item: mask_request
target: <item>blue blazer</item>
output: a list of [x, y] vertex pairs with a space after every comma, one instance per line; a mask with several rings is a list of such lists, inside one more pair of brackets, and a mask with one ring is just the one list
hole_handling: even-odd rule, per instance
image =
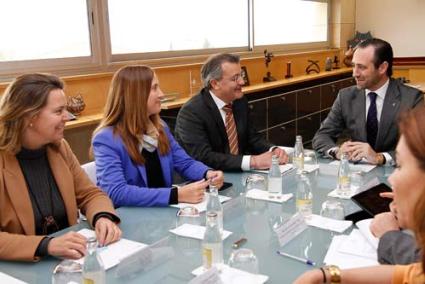
[[202, 179], [209, 168], [202, 163], [191, 158], [180, 146], [175, 140], [169, 129], [165, 124], [164, 128], [170, 144], [170, 150], [167, 154], [159, 156], [165, 184], [166, 188], [148, 188], [146, 172], [144, 165], [140, 165], [133, 162], [120, 136], [114, 135], [112, 127], [107, 127], [98, 132], [92, 140], [96, 166], [97, 185], [108, 194], [116, 207], [123, 206], [168, 206], [170, 196], [172, 181], [173, 169], [177, 171], [184, 179], [194, 181]]

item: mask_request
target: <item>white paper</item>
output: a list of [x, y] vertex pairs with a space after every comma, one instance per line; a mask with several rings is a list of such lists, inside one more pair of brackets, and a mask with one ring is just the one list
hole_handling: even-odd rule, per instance
[[[107, 246], [98, 249], [98, 253], [101, 258], [103, 263], [106, 270], [115, 266], [122, 260], [127, 257], [147, 246], [146, 244], [125, 239], [120, 239], [120, 240]], [[91, 237], [95, 237], [95, 231], [87, 229], [83, 229], [77, 232], [87, 238]], [[83, 265], [84, 257], [75, 261]]]
[[[205, 226], [202, 226], [185, 223], [178, 227], [174, 229], [168, 230], [171, 232], [177, 235], [196, 239], [203, 240], [206, 228]], [[232, 234], [232, 232], [224, 230], [223, 230], [222, 234], [222, 238], [223, 240], [227, 238], [228, 236]]]
[[[172, 207], [179, 208], [179, 209], [190, 206], [193, 207], [195, 207], [198, 211], [200, 213], [206, 211], [207, 203], [207, 197], [205, 196], [203, 201], [199, 203], [195, 204], [185, 203], [181, 203], [169, 205]], [[231, 199], [231, 197], [224, 196], [222, 195], [218, 195], [219, 197], [220, 202], [223, 203]]]
[[340, 252], [358, 256], [367, 258], [372, 260], [377, 261], [377, 249], [375, 248], [369, 243], [358, 229], [353, 229], [351, 233], [347, 237], [341, 244], [338, 250]]
[[[255, 274], [244, 271], [234, 268], [228, 266], [228, 265], [222, 264], [221, 269], [220, 276], [222, 283], [227, 284], [241, 283], [252, 284], [261, 284], [267, 281], [269, 277], [265, 275], [259, 274]], [[202, 266], [192, 271], [192, 274], [197, 276], [207, 272], [205, 270]], [[194, 282], [197, 283], [205, 283], [203, 282]], [[189, 283], [193, 284], [192, 282]]]
[[246, 193], [246, 197], [248, 198], [261, 200], [273, 202], [282, 203], [287, 201], [293, 197], [293, 193], [283, 194], [279, 195], [279, 197], [272, 195], [274, 197], [270, 197], [269, 192], [264, 190], [255, 189], [251, 189]]
[[320, 215], [313, 214], [310, 218], [306, 219], [306, 223], [311, 226], [333, 231], [340, 233], [344, 232], [347, 229], [352, 225], [352, 221], [338, 220], [333, 219], [320, 216]]
[[[282, 165], [279, 165], [280, 170], [281, 174], [283, 174], [290, 171], [295, 169], [292, 164], [286, 164]], [[258, 172], [268, 174], [269, 172], [269, 170], [253, 170], [251, 171]]]
[[280, 225], [276, 228], [273, 230], [276, 232], [279, 242], [280, 246], [282, 246], [289, 242], [302, 232], [307, 228], [307, 225], [303, 216], [299, 213], [298, 213], [294, 215], [288, 220], [287, 220]]
[[279, 148], [284, 150], [287, 154], [289, 156], [290, 156], [294, 153], [294, 149], [293, 147], [279, 146], [278, 146]]
[[333, 264], [338, 266], [342, 269], [362, 267], [377, 265], [380, 264], [376, 261], [368, 258], [340, 252], [339, 249], [340, 245], [349, 237], [346, 235], [340, 235], [338, 236], [334, 236], [324, 260], [324, 263], [329, 265]]
[[374, 218], [369, 218], [371, 219], [365, 219], [357, 222], [356, 225], [359, 229], [360, 232], [363, 236], [375, 250], [377, 250], [379, 241], [379, 238], [375, 237], [370, 230], [370, 225], [373, 219]]
[[[357, 172], [361, 171], [367, 173], [374, 169], [376, 166], [377, 165], [366, 164], [361, 162], [356, 164], [355, 164], [351, 162], [349, 164], [351, 172]], [[337, 167], [339, 167], [340, 163], [340, 161], [332, 161], [329, 165]]]
[[329, 192], [327, 196], [330, 197], [345, 199], [349, 199], [356, 194], [357, 194], [357, 191], [353, 188], [351, 188], [351, 192], [347, 195], [346, 194], [342, 195], [338, 193], [338, 189], [337, 188], [330, 192]]
[[0, 272], [0, 283], [15, 284], [26, 284], [27, 282], [22, 281], [9, 275], [2, 272]]
[[205, 271], [205, 270], [202, 266], [192, 271], [192, 274], [197, 275], [196, 277], [191, 280], [188, 284], [224, 284], [220, 277], [220, 273], [217, 267], [213, 267], [208, 270]]

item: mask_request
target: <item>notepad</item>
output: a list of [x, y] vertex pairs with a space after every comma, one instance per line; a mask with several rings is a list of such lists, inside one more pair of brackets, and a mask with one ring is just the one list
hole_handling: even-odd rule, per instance
[[[189, 284], [204, 283], [211, 283], [206, 281], [209, 279], [212, 279], [214, 276], [216, 279], [218, 274], [222, 284], [230, 283], [228, 284], [238, 283], [261, 284], [266, 282], [269, 277], [265, 275], [259, 274], [255, 274], [244, 271], [231, 267], [227, 265], [223, 264], [219, 273], [216, 268], [212, 268], [212, 270], [206, 270], [201, 266], [192, 271], [193, 276], [194, 275], [198, 277], [193, 279]], [[205, 279], [201, 278], [204, 275]]]
[[262, 200], [272, 202], [282, 203], [287, 201], [293, 197], [292, 193], [285, 194], [281, 194], [277, 196], [273, 194], [274, 195], [270, 195], [268, 191], [261, 190], [257, 189], [251, 189], [246, 193], [246, 197], [252, 199]]
[[[175, 234], [179, 236], [203, 240], [206, 228], [205, 226], [202, 226], [185, 223], [178, 227], [174, 229], [169, 230], [170, 232]], [[233, 233], [225, 230], [224, 229], [222, 233], [222, 237], [223, 241], [225, 239]]]
[[[200, 213], [206, 211], [207, 203], [207, 196], [205, 196], [203, 201], [199, 203], [195, 204], [187, 203], [181, 203], [169, 205], [172, 207], [179, 208], [179, 209], [190, 206], [191, 207], [195, 207], [198, 211]], [[224, 196], [222, 195], [218, 195], [220, 202], [223, 203], [231, 199], [231, 197]]]
[[[140, 250], [148, 245], [142, 243], [133, 241], [126, 239], [120, 239], [120, 240], [107, 246], [98, 249], [98, 253], [103, 263], [106, 271], [120, 263], [120, 261]], [[77, 232], [87, 238], [91, 237], [95, 237], [95, 231], [87, 229], [83, 229]], [[75, 261], [83, 265], [84, 261], [84, 257]]]

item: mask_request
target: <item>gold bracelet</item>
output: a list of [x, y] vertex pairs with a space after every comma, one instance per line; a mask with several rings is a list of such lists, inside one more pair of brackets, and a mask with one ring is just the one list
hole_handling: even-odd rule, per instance
[[323, 268], [328, 271], [329, 271], [330, 277], [330, 284], [340, 284], [341, 282], [341, 272], [339, 267], [334, 265], [330, 265]]

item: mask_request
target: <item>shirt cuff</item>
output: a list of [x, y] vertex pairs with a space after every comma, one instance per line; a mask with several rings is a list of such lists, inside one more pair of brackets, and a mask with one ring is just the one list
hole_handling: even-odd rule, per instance
[[48, 246], [49, 242], [54, 238], [52, 237], [47, 237], [46, 235], [46, 237], [42, 239], [37, 248], [35, 254], [36, 257], [44, 257], [48, 255]]
[[250, 165], [251, 155], [244, 155], [242, 161], [241, 167], [242, 171], [250, 171], [251, 169]]
[[393, 160], [390, 154], [386, 152], [381, 153], [384, 155], [385, 159], [386, 160], [384, 165], [393, 165]]
[[178, 188], [179, 187], [173, 186], [170, 191], [169, 204], [178, 204]]

